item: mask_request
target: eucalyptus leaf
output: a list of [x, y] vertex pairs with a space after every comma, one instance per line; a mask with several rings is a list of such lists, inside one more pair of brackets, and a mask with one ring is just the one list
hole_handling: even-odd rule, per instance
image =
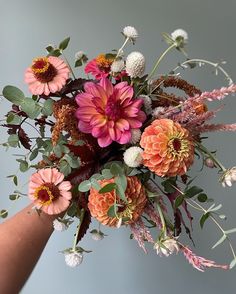
[[202, 193], [200, 193], [197, 197], [198, 201], [201, 202], [206, 202], [208, 198], [206, 194]]
[[50, 116], [52, 114], [53, 110], [53, 105], [54, 101], [52, 99], [48, 99], [44, 102], [43, 107], [41, 110], [42, 114], [46, 116]]
[[106, 185], [99, 190], [100, 195], [101, 194], [105, 193], [110, 192], [115, 189], [117, 185], [115, 184], [117, 183], [110, 183]]
[[10, 196], [9, 194], [9, 199], [12, 201], [18, 200], [20, 197], [20, 195], [18, 194], [11, 194]]
[[174, 207], [177, 208], [181, 205], [182, 205], [182, 204], [184, 200], [184, 196], [182, 195], [178, 196], [175, 200]]
[[15, 184], [16, 187], [18, 184], [18, 179], [16, 175], [14, 175], [13, 179], [13, 183]]
[[7, 123], [9, 124], [18, 125], [20, 124], [22, 120], [21, 117], [11, 112], [10, 112], [6, 120]]
[[29, 118], [33, 119], [37, 118], [41, 111], [42, 107], [36, 102], [30, 98], [25, 98], [21, 104], [21, 108], [29, 117]]
[[19, 167], [21, 172], [26, 172], [29, 168], [28, 162], [23, 160], [21, 161], [20, 162], [20, 167]]
[[103, 169], [102, 171], [102, 175], [104, 178], [105, 179], [109, 179], [113, 178], [113, 175], [110, 171], [110, 169]]
[[66, 176], [68, 176], [71, 172], [71, 168], [67, 161], [65, 160], [61, 160], [59, 164], [59, 166], [60, 172], [61, 172]]
[[6, 218], [8, 215], [8, 211], [4, 209], [3, 208], [0, 212], [0, 217], [2, 218]]
[[185, 191], [185, 197], [190, 198], [191, 198], [196, 195], [202, 192], [204, 190], [201, 188], [196, 186], [192, 186], [192, 187]]
[[90, 190], [91, 186], [91, 182], [88, 180], [86, 180], [82, 182], [79, 184], [78, 190], [81, 192], [86, 192]]
[[34, 149], [31, 153], [29, 157], [29, 160], [32, 161], [38, 156], [38, 149]]
[[5, 86], [3, 90], [3, 96], [12, 103], [16, 105], [21, 105], [25, 97], [24, 93], [18, 88], [10, 85], [6, 86]]
[[17, 147], [19, 142], [19, 138], [17, 134], [13, 134], [8, 137], [8, 142], [9, 146], [13, 147]]
[[115, 204], [111, 206], [110, 207], [107, 212], [107, 214], [108, 216], [114, 218], [112, 217], [116, 217], [117, 213], [117, 205]]
[[208, 213], [203, 214], [200, 220], [200, 225], [202, 229], [204, 225], [206, 220], [209, 218], [210, 214], [210, 212], [206, 212]]

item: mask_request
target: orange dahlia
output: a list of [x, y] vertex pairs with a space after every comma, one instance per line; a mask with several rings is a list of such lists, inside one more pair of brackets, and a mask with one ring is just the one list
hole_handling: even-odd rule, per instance
[[[96, 218], [98, 221], [104, 225], [107, 225], [111, 227], [117, 226], [120, 219], [129, 218], [122, 223], [125, 224], [129, 224], [135, 222], [141, 215], [143, 211], [147, 201], [146, 192], [144, 187], [136, 176], [131, 177], [127, 177], [127, 187], [125, 193], [127, 202], [122, 201], [113, 189], [111, 192], [101, 193], [93, 188], [90, 189], [89, 199], [88, 207], [90, 211], [92, 216]], [[109, 217], [108, 212], [109, 208], [114, 205], [115, 201], [118, 205], [117, 217]], [[101, 187], [103, 187], [110, 183], [114, 183], [114, 178], [107, 180], [100, 180], [99, 183]]]
[[166, 176], [173, 177], [171, 176], [181, 175], [185, 174], [188, 168], [192, 165], [194, 158], [194, 143], [192, 138], [188, 130], [184, 128], [179, 124], [169, 119], [157, 119], [149, 126], [145, 129], [142, 135], [141, 139], [140, 144], [144, 151], [142, 154], [143, 160], [143, 165], [147, 166], [149, 169], [159, 176], [163, 177]]

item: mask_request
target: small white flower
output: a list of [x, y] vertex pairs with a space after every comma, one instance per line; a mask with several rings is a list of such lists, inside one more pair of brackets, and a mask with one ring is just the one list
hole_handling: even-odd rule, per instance
[[164, 112], [165, 108], [163, 107], [157, 107], [155, 108], [154, 108], [152, 112], [152, 116], [155, 118], [157, 118]]
[[133, 41], [137, 39], [138, 35], [138, 32], [137, 31], [134, 27], [130, 26], [126, 26], [123, 30], [123, 32], [124, 36], [133, 40]]
[[143, 103], [146, 114], [149, 114], [147, 115], [151, 114], [152, 110], [152, 102], [151, 98], [147, 95], [141, 95], [137, 98], [141, 98], [143, 101]]
[[100, 231], [94, 230], [90, 232], [93, 240], [98, 241], [102, 240], [104, 238], [104, 234]]
[[124, 61], [121, 59], [117, 59], [119, 60], [115, 60], [112, 64], [111, 67], [111, 71], [115, 73], [117, 73], [121, 72], [124, 68], [125, 64], [124, 66]]
[[185, 44], [186, 46], [188, 39], [188, 35], [186, 31], [182, 29], [177, 29], [171, 33], [171, 38], [175, 41], [177, 42], [177, 47], [184, 47]]
[[56, 219], [53, 221], [53, 226], [56, 231], [61, 231], [59, 232], [65, 231], [68, 227], [65, 223], [60, 221]]
[[231, 169], [226, 170], [220, 179], [221, 182], [223, 187], [227, 187], [225, 186], [231, 187], [234, 182], [236, 182], [236, 167], [232, 167]]
[[141, 154], [143, 153], [143, 149], [139, 147], [134, 146], [129, 148], [123, 154], [125, 164], [130, 167], [134, 167], [133, 168], [140, 166], [142, 162], [142, 158]]
[[129, 143], [134, 145], [135, 144], [136, 144], [140, 141], [141, 137], [141, 131], [138, 129], [131, 129], [131, 139]]
[[179, 249], [178, 243], [177, 243], [175, 239], [170, 238], [156, 243], [155, 242], [154, 248], [157, 252], [157, 254], [161, 256], [164, 255], [167, 257], [175, 252], [178, 253]]
[[126, 71], [128, 75], [132, 78], [140, 77], [144, 73], [145, 67], [145, 58], [142, 53], [138, 52], [132, 52], [127, 56], [126, 63]]
[[78, 252], [73, 252], [69, 253], [65, 253], [65, 261], [67, 265], [71, 267], [75, 267], [81, 264], [83, 260], [83, 254]]
[[82, 51], [78, 51], [75, 55], [75, 59], [78, 60], [79, 60], [86, 54]]

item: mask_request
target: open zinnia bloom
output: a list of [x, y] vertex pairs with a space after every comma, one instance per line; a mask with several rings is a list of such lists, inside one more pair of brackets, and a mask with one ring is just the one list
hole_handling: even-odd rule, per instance
[[53, 56], [47, 57], [40, 57], [33, 60], [33, 64], [26, 70], [25, 75], [25, 81], [29, 86], [30, 92], [34, 95], [39, 95], [43, 94], [48, 95], [51, 93], [54, 93], [61, 90], [66, 83], [67, 78], [68, 80], [70, 70], [65, 62], [61, 59]]
[[113, 61], [113, 59], [105, 58], [107, 57], [103, 54], [99, 54], [97, 57], [88, 62], [84, 69], [86, 74], [87, 74], [91, 73], [96, 79], [100, 79], [108, 76], [111, 68], [111, 65]]
[[58, 214], [62, 212], [68, 208], [72, 195], [70, 191], [71, 187], [71, 183], [68, 181], [63, 181], [65, 176], [55, 168], [45, 168], [47, 169], [42, 169], [32, 175], [30, 179], [29, 188], [29, 197], [34, 203], [37, 208], [40, 209], [46, 213], [51, 215]]
[[[125, 194], [127, 199], [127, 203], [126, 203], [120, 199], [115, 190], [110, 191], [112, 192], [101, 193], [93, 188], [90, 190], [88, 206], [92, 216], [96, 218], [100, 222], [104, 225], [110, 226], [112, 227], [117, 225], [120, 219], [124, 218], [128, 218], [128, 221], [125, 222], [125, 224], [129, 224], [135, 222], [141, 215], [144, 209], [147, 202], [147, 198], [145, 189], [137, 177], [133, 176], [134, 177], [127, 177], [127, 188]], [[117, 217], [112, 217], [108, 215], [109, 208], [114, 205], [115, 201], [118, 205]], [[98, 183], [103, 187], [110, 183], [114, 183], [114, 178], [109, 180], [102, 180]]]
[[182, 175], [186, 173], [188, 169], [192, 164], [194, 159], [194, 144], [192, 139], [188, 131], [179, 124], [169, 119], [157, 119], [149, 126], [145, 129], [142, 135], [140, 143], [141, 147], [144, 148], [144, 152], [142, 154], [143, 160], [143, 164], [156, 174], [160, 176], [167, 176], [172, 177], [178, 175]]
[[145, 113], [140, 110], [143, 103], [143, 99], [133, 99], [133, 87], [129, 86], [126, 82], [121, 82], [114, 86], [112, 84], [108, 79], [104, 78], [97, 84], [92, 82], [88, 82], [84, 85], [85, 93], [81, 93], [76, 96], [76, 101], [79, 106], [75, 116], [79, 119], [78, 127], [81, 132], [87, 133], [91, 133], [94, 137], [98, 138], [98, 143], [101, 147], [105, 147], [109, 145], [114, 141], [115, 141], [121, 144], [127, 144], [131, 139], [131, 130], [140, 128], [146, 117]]

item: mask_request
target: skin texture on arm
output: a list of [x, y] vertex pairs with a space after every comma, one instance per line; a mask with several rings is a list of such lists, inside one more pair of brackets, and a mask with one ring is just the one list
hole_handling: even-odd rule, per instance
[[36, 211], [32, 210], [33, 205], [30, 205], [11, 218], [0, 224], [0, 293], [5, 294], [18, 294], [31, 273], [39, 258], [47, 242], [53, 231], [53, 220], [57, 217], [44, 214], [43, 212], [39, 215]]

